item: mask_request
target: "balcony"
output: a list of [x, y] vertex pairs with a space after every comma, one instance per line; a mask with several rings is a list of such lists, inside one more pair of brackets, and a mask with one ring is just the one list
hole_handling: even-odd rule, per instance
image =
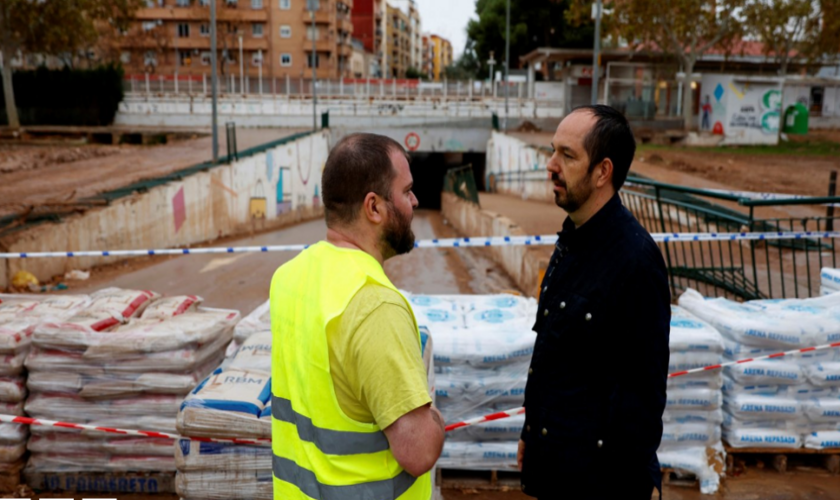
[[[137, 11], [135, 19], [139, 21], [157, 20], [188, 21], [192, 20], [197, 21], [208, 21], [210, 17], [210, 13], [208, 8], [199, 6], [192, 6], [190, 7], [163, 7], [143, 8]], [[264, 10], [240, 9], [229, 8], [222, 8], [218, 10], [218, 21], [264, 22], [268, 21], [268, 12]]]
[[[332, 12], [327, 10], [322, 7], [320, 10], [315, 11], [315, 22], [318, 24], [332, 24]], [[311, 24], [312, 20], [312, 16], [310, 11], [304, 10], [302, 14], [302, 21], [305, 23]]]
[[[328, 52], [330, 53], [336, 50], [336, 42], [335, 38], [330, 37], [326, 37], [315, 41], [315, 47], [317, 52]], [[303, 49], [308, 52], [311, 52], [313, 44], [313, 41], [306, 36], [304, 36]]]

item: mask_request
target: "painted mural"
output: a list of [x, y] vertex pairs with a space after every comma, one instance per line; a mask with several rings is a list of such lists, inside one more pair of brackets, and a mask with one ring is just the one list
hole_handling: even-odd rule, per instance
[[782, 80], [770, 78], [763, 79], [714, 74], [704, 76], [701, 83], [700, 112], [698, 117], [700, 130], [724, 136], [724, 144], [776, 144], [781, 121], [782, 103]]

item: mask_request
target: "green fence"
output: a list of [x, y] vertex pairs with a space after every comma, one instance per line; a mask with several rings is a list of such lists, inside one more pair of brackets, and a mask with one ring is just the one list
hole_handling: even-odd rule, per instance
[[[839, 250], [834, 239], [803, 238], [794, 240], [760, 241], [752, 240], [660, 243], [669, 271], [673, 295], [689, 287], [697, 289], [706, 296], [723, 296], [745, 299], [805, 297], [819, 295], [819, 272], [822, 267], [837, 267]], [[648, 231], [670, 233], [691, 232], [714, 233], [791, 231], [828, 231], [840, 226], [840, 222], [824, 204], [840, 203], [840, 197], [757, 200], [749, 200], [733, 195], [674, 185], [633, 177], [621, 192], [622, 200]], [[784, 216], [786, 207], [796, 206], [797, 216]]]
[[465, 200], [479, 205], [479, 201], [477, 185], [475, 179], [472, 165], [468, 165], [449, 169], [446, 174], [445, 173], [443, 191], [453, 193]]

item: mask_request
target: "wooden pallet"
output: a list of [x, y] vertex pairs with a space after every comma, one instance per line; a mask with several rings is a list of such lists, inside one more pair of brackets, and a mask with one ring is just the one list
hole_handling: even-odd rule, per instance
[[79, 472], [32, 472], [24, 471], [24, 476], [27, 485], [36, 492], [51, 491], [62, 491], [84, 493], [118, 493], [127, 494], [131, 493], [140, 494], [175, 493], [175, 472], [169, 472]]
[[825, 469], [831, 474], [835, 475], [840, 474], [840, 448], [818, 450], [806, 448], [791, 449], [787, 448], [734, 448], [725, 443], [724, 444], [727, 455], [727, 470], [729, 475], [736, 475], [740, 472], [746, 471], [748, 466], [754, 466], [758, 468], [762, 468], [769, 464], [778, 472], [783, 473], [787, 471], [790, 458], [794, 457], [793, 461], [804, 464], [808, 467], [818, 466]]
[[474, 491], [512, 491], [521, 489], [520, 474], [517, 470], [489, 470], [485, 471], [452, 469], [440, 469], [436, 470], [436, 484], [443, 489], [452, 489]]

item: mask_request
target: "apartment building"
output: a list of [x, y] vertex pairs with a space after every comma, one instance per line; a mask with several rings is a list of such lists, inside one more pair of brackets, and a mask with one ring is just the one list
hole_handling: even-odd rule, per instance
[[403, 78], [409, 68], [418, 68], [422, 63], [422, 36], [420, 15], [414, 0], [353, 0], [352, 17], [354, 29], [353, 36], [362, 42], [365, 49], [373, 54], [378, 63], [379, 73], [371, 76], [389, 78]]
[[434, 45], [431, 39], [431, 34], [421, 34], [421, 61], [419, 69], [423, 75], [430, 80], [434, 79], [433, 63], [434, 51]]
[[[351, 67], [353, 26], [351, 15], [354, 0], [320, 0], [313, 15], [307, 8], [308, 0], [217, 0], [217, 51], [219, 74], [239, 76], [241, 51], [244, 74], [256, 77], [262, 68], [263, 77], [311, 77], [314, 64], [319, 79], [351, 76]], [[210, 0], [148, 0], [148, 5], [137, 12], [135, 21], [129, 30], [116, 38], [122, 52], [122, 60], [127, 73], [150, 72], [164, 74], [210, 74]]]
[[415, 0], [391, 0], [393, 6], [399, 9], [406, 14], [409, 20], [408, 33], [410, 41], [409, 67], [419, 70], [422, 64], [422, 26], [420, 14], [416, 4]]
[[432, 33], [429, 37], [432, 48], [432, 72], [434, 81], [439, 81], [443, 78], [445, 68], [453, 64], [453, 51], [451, 43], [448, 40]]

